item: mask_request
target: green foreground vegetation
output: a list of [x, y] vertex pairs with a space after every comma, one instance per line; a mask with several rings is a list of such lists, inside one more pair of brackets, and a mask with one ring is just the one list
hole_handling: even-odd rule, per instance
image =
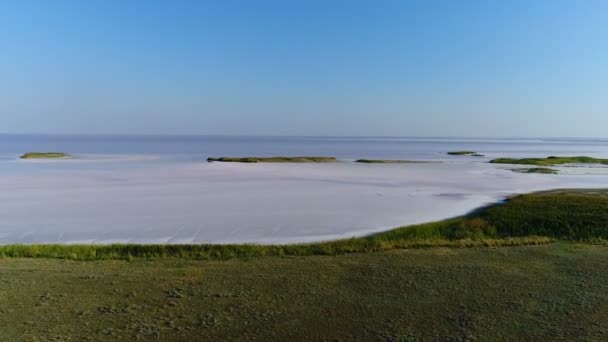
[[265, 162], [270, 163], [316, 163], [333, 162], [337, 162], [335, 157], [307, 156], [297, 156], [295, 157], [233, 157], [207, 158], [207, 162], [228, 162], [251, 163]]
[[66, 153], [58, 152], [29, 152], [20, 156], [20, 159], [49, 159], [66, 158], [70, 157], [70, 155]]
[[546, 158], [523, 158], [519, 159], [513, 158], [500, 158], [491, 160], [490, 163], [507, 164], [537, 165], [542, 166], [548, 166], [564, 164], [608, 164], [608, 159], [603, 159], [584, 156], [566, 157], [550, 156]]
[[559, 242], [550, 245], [507, 248], [440, 248], [397, 250], [375, 253], [334, 256], [278, 257], [208, 261], [184, 259], [137, 259], [130, 261], [111, 260], [88, 262], [45, 259], [0, 259], [0, 340], [5, 341], [325, 341], [539, 341], [602, 341], [608, 334], [608, 246]]
[[547, 174], [558, 174], [558, 170], [552, 169], [550, 168], [538, 167], [536, 168], [521, 168], [511, 169], [511, 171], [519, 173], [528, 173]]

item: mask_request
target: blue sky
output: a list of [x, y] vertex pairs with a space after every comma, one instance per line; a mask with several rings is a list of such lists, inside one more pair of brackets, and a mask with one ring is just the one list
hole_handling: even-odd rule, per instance
[[608, 1], [271, 1], [183, 1], [17, 0], [0, 2], [0, 132], [11, 133], [321, 135], [456, 136], [545, 136], [608, 137]]

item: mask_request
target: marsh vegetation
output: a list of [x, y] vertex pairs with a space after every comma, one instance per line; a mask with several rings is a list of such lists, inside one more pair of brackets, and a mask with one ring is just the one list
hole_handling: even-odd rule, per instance
[[20, 156], [20, 159], [54, 159], [69, 158], [70, 156], [69, 154], [61, 152], [29, 152]]
[[385, 159], [359, 159], [354, 162], [361, 163], [389, 163], [433, 163], [433, 161], [425, 161], [405, 160]]
[[608, 159], [603, 159], [584, 156], [566, 157], [550, 156], [546, 158], [500, 158], [491, 160], [490, 163], [505, 164], [514, 164], [531, 165], [548, 166], [564, 164], [608, 164]]
[[315, 163], [337, 162], [336, 157], [314, 156], [306, 156], [286, 157], [282, 157], [278, 156], [276, 157], [226, 157], [212, 158], [214, 157], [207, 158], [207, 162], [227, 162], [250, 163]]
[[537, 168], [519, 168], [511, 169], [511, 171], [519, 173], [527, 173], [546, 174], [558, 174], [558, 170], [553, 169], [549, 168], [539, 167]]
[[468, 155], [480, 155], [476, 152], [474, 151], [450, 151], [446, 153], [449, 155], [459, 156]]
[[608, 191], [602, 190], [563, 190], [557, 191], [542, 192], [535, 194], [514, 196], [507, 201], [505, 205], [498, 205], [489, 207], [479, 212], [476, 216], [486, 221], [497, 228], [497, 236], [505, 237], [545, 236], [556, 239], [567, 240], [578, 240], [591, 241], [608, 239]]

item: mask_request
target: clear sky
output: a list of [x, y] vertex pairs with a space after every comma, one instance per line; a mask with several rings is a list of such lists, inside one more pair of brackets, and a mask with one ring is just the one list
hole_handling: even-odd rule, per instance
[[573, 0], [521, 1], [432, 1], [360, 1], [350, 0], [256, 1], [52, 0], [0, 0], [0, 132], [11, 133], [327, 135], [452, 136], [541, 136], [608, 137], [608, 1]]

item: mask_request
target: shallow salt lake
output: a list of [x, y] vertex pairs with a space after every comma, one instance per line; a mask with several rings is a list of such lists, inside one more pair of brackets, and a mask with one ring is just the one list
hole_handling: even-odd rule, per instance
[[460, 160], [448, 159], [441, 163], [413, 164], [360, 164], [347, 161], [324, 164], [267, 164], [205, 163], [204, 159], [163, 162], [162, 157], [147, 155], [77, 155], [73, 160], [37, 161], [5, 160], [0, 185], [0, 243], [201, 243], [230, 243], [234, 242], [273, 243], [306, 242], [359, 236], [400, 226], [442, 219], [463, 214], [480, 206], [497, 201], [510, 194], [563, 187], [601, 187], [608, 183], [608, 168], [557, 168], [564, 172], [560, 175], [521, 174], [510, 171], [508, 166], [489, 164], [467, 158]]
[[[498, 201], [511, 194], [557, 188], [585, 187], [590, 188], [605, 187], [608, 182], [608, 168], [589, 165], [582, 167], [554, 167], [562, 172], [558, 175], [522, 174], [509, 171], [512, 166], [486, 163], [490, 158], [565, 155], [608, 156], [607, 140], [523, 140], [412, 138], [200, 137], [0, 136], [0, 243], [278, 243], [307, 242], [359, 236], [400, 226], [443, 219], [464, 214], [480, 206]], [[338, 156], [340, 162], [321, 164], [270, 164], [206, 163], [207, 156], [317, 155]], [[27, 151], [65, 151], [75, 155], [71, 160], [19, 160], [18, 155]], [[356, 158], [403, 159], [435, 161], [440, 163], [400, 164], [361, 164], [352, 162]], [[483, 158], [446, 156], [445, 151], [472, 150], [486, 154]]]

